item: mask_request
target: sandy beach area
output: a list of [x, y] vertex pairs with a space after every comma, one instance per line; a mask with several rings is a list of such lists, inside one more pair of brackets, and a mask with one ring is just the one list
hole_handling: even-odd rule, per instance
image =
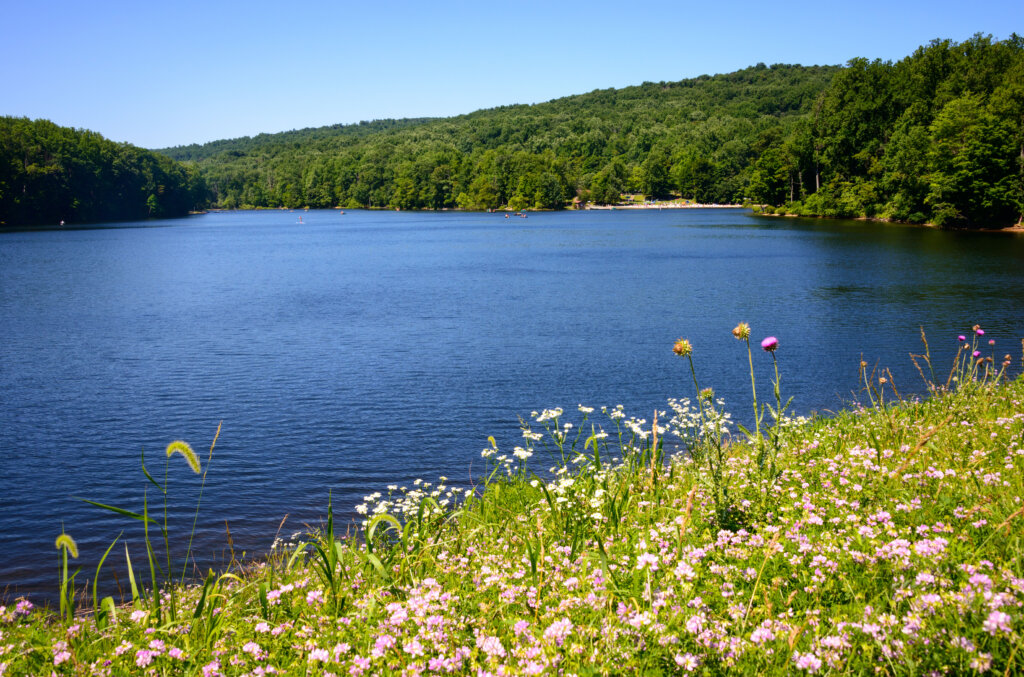
[[740, 208], [744, 206], [740, 204], [718, 204], [714, 203], [710, 204], [694, 203], [669, 203], [653, 204], [638, 203], [634, 204], [608, 205], [586, 205], [585, 209], [590, 210], [616, 210], [639, 209], [651, 209], [655, 210], [668, 209], [726, 208]]

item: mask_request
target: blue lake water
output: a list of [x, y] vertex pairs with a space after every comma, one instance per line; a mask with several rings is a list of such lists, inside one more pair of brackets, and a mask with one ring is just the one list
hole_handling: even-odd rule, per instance
[[[151, 473], [163, 478], [163, 450], [171, 440], [186, 439], [204, 458], [219, 421], [223, 422], [202, 501], [195, 560], [202, 567], [224, 556], [227, 521], [236, 552], [266, 552], [286, 514], [285, 535], [325, 516], [329, 491], [340, 518], [348, 521], [363, 494], [444, 474], [462, 487], [482, 468], [479, 453], [491, 434], [506, 448], [519, 442], [518, 417], [540, 408], [615, 405], [647, 418], [671, 396], [693, 396], [687, 368], [670, 350], [679, 336], [692, 340], [699, 374], [741, 419], [750, 408], [746, 355], [729, 333], [739, 320], [750, 322], [756, 339], [777, 335], [784, 388], [798, 413], [834, 410], [853, 400], [860, 359], [891, 368], [898, 387], [909, 393], [923, 389], [907, 353], [919, 351], [922, 324], [940, 361], [948, 366], [958, 335], [978, 322], [1019, 365], [1024, 334], [1024, 237], [1008, 234], [968, 234], [859, 222], [772, 219], [721, 209], [542, 213], [507, 220], [500, 214], [337, 211], [216, 213], [177, 220], [108, 224], [87, 228], [0, 233], [0, 590], [53, 599], [59, 563], [53, 541], [63, 528], [79, 541], [84, 581], [112, 539], [125, 530], [136, 562], [144, 558], [138, 531], [129, 520], [87, 506], [77, 496], [140, 511], [147, 483], [138, 466], [143, 447]], [[170, 471], [170, 512], [176, 551], [183, 550], [199, 483], [177, 458]], [[766, 396], [771, 359], [755, 354]], [[148, 501], [160, 504], [150, 485]]]

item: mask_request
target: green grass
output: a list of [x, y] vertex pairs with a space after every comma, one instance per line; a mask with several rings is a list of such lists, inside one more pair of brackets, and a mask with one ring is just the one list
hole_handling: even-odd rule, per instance
[[[108, 607], [71, 618], [14, 602], [0, 610], [0, 674], [312, 675], [443, 674], [652, 675], [667, 674], [1019, 674], [1024, 664], [1020, 650], [1024, 593], [1021, 529], [1024, 519], [1024, 380], [1005, 380], [992, 363], [972, 356], [963, 349], [951, 377], [934, 378], [924, 357], [921, 370], [936, 382], [928, 399], [903, 402], [884, 375], [863, 373], [864, 407], [813, 420], [786, 418], [780, 389], [762, 398], [757, 431], [744, 433], [731, 423], [712, 394], [672, 403], [654, 422], [630, 417], [620, 410], [533, 413], [507, 452], [492, 437], [483, 452], [491, 470], [475, 487], [460, 489], [421, 482], [367, 497], [359, 539], [338, 538], [331, 508], [323, 530], [275, 550], [259, 565], [209, 576], [197, 586], [152, 576], [159, 594], [141, 592], [130, 609]], [[691, 375], [681, 362], [681, 383]]]

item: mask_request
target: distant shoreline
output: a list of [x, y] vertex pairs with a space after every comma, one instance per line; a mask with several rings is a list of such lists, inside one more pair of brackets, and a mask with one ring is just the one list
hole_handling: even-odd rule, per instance
[[657, 203], [653, 204], [636, 204], [614, 205], [587, 205], [582, 210], [613, 210], [640, 209], [651, 210], [674, 209], [694, 209], [717, 208], [743, 208], [742, 204], [716, 204], [688, 203], [684, 204], [678, 203]]
[[839, 220], [850, 220], [871, 222], [887, 224], [895, 224], [914, 227], [918, 227], [949, 231], [983, 233], [1024, 233], [1024, 225], [1020, 222], [1009, 226], [992, 228], [975, 228], [963, 226], [939, 226], [931, 222], [920, 223], [873, 217], [834, 217], [819, 215], [780, 214], [776, 213], [772, 214], [753, 212], [758, 216], [783, 218]]

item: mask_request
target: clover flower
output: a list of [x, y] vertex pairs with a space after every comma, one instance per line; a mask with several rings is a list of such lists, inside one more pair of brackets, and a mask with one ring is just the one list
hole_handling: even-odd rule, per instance
[[154, 652], [145, 649], [136, 651], [136, 657], [135, 662], [138, 667], [147, 667], [152, 661]]
[[700, 664], [699, 656], [689, 653], [683, 654], [676, 654], [674, 658], [677, 665], [687, 672], [693, 672]]
[[794, 661], [797, 668], [805, 670], [812, 673], [818, 671], [822, 666], [822, 660], [812, 653], [808, 653], [804, 654], [794, 654]]
[[1004, 612], [996, 610], [991, 612], [983, 624], [983, 629], [991, 635], [995, 635], [999, 632], [1009, 633], [1013, 631], [1010, 625], [1011, 617]]

